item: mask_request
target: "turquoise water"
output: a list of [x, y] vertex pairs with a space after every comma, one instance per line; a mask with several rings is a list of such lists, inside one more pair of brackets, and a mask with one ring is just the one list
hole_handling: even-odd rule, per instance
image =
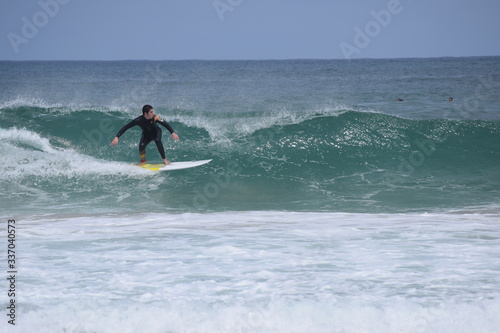
[[[500, 248], [500, 57], [370, 60], [49, 62], [0, 62], [0, 207], [2, 220], [16, 219], [17, 327], [7, 324], [4, 310], [0, 325], [13, 332], [474, 332], [499, 332]], [[173, 161], [213, 159], [212, 163], [192, 169], [158, 173], [137, 168], [140, 129], [127, 130], [116, 147], [108, 145], [121, 127], [139, 114], [143, 104], [149, 104], [173, 126], [180, 139], [177, 143], [163, 130], [167, 158]], [[161, 161], [153, 143], [146, 150], [149, 162]], [[1, 305], [5, 310], [9, 300], [2, 291]], [[8, 291], [6, 278], [0, 288]], [[1, 234], [6, 235], [4, 223], [0, 225]]]
[[[389, 212], [428, 211], [498, 204], [500, 196], [500, 119], [498, 89], [500, 58], [447, 58], [434, 59], [334, 61], [138, 62], [2, 62], [0, 118], [1, 153], [5, 160], [1, 167], [1, 185], [11, 190], [2, 193], [2, 208], [38, 212], [65, 209], [72, 212], [175, 211], [278, 210], [361, 212]], [[213, 159], [212, 163], [201, 168], [165, 174], [142, 173], [128, 166], [138, 160], [137, 146], [141, 130], [133, 129], [126, 133], [117, 147], [110, 147], [109, 143], [121, 126], [140, 113], [142, 104], [153, 104], [157, 113], [168, 120], [182, 139], [176, 143], [164, 134], [168, 158], [174, 161]], [[159, 162], [155, 145], [148, 147], [148, 161]]]

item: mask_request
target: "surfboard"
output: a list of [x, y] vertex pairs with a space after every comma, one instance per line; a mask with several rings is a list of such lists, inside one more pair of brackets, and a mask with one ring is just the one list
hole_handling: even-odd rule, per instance
[[161, 164], [144, 164], [138, 167], [153, 171], [168, 171], [184, 169], [191, 168], [203, 165], [213, 160], [211, 159], [207, 160], [193, 161], [171, 162], [169, 165]]

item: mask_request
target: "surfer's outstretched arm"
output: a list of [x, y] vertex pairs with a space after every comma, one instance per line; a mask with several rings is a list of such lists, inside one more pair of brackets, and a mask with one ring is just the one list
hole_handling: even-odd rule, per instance
[[110, 145], [113, 146], [117, 145], [119, 141], [119, 137], [126, 131], [130, 128], [135, 126], [139, 124], [139, 118], [141, 117], [138, 117], [127, 124], [121, 128], [115, 137], [112, 141]]
[[154, 119], [155, 123], [158, 123], [165, 127], [171, 134], [172, 138], [177, 141], [179, 139], [178, 135], [174, 132], [174, 130], [171, 125], [164, 120], [159, 116], [156, 115]]

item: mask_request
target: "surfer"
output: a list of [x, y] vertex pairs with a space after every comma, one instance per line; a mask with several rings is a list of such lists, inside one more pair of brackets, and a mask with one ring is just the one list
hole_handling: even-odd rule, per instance
[[166, 159], [165, 152], [161, 139], [162, 131], [157, 124], [160, 124], [166, 128], [167, 128], [174, 140], [179, 140], [179, 138], [170, 124], [169, 124], [160, 117], [155, 115], [153, 107], [150, 105], [144, 105], [142, 109], [143, 114], [121, 128], [114, 139], [112, 141], [110, 145], [113, 146], [117, 145], [119, 141], [119, 137], [130, 128], [136, 126], [140, 126], [142, 130], [142, 136], [139, 145], [140, 161], [140, 165], [146, 164], [146, 147], [153, 139], [166, 166], [171, 163]]

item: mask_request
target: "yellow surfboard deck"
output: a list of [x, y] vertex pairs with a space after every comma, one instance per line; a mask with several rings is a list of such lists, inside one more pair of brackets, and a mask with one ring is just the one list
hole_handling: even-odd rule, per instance
[[147, 163], [140, 166], [139, 167], [149, 170], [154, 171], [167, 171], [185, 169], [199, 166], [203, 165], [213, 160], [210, 159], [208, 160], [192, 161], [176, 162], [172, 162], [172, 163], [168, 165], [162, 164], [147, 164]]

